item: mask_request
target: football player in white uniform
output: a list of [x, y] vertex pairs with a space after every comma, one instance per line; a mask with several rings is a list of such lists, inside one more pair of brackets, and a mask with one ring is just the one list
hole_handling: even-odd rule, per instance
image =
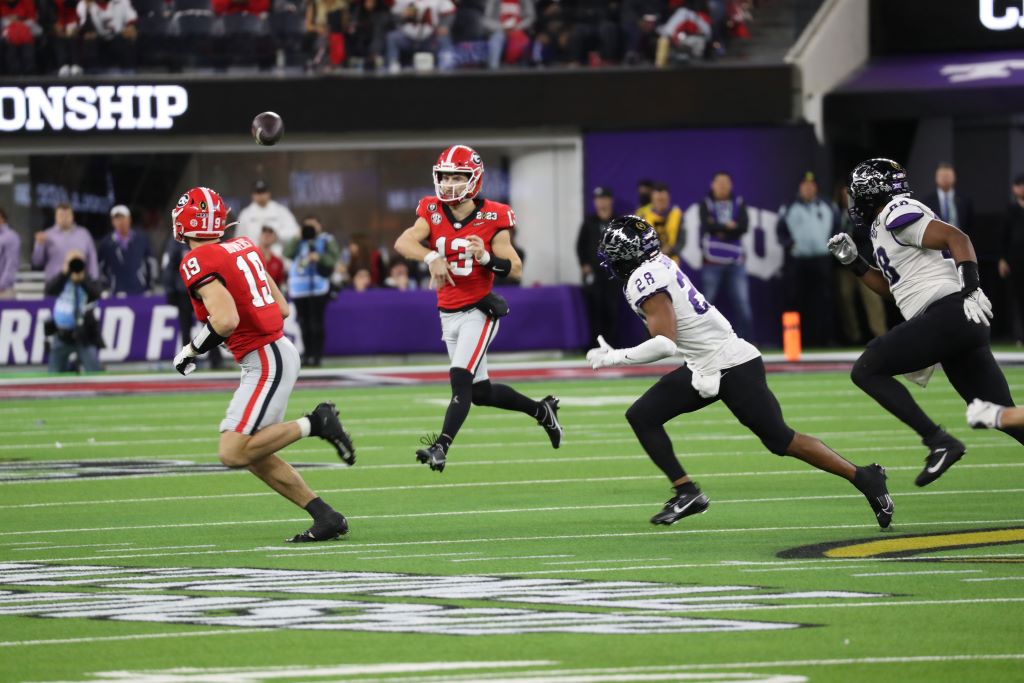
[[887, 490], [885, 470], [878, 463], [858, 468], [815, 437], [796, 432], [785, 423], [778, 402], [766, 383], [765, 371], [759, 350], [736, 335], [727, 319], [706, 300], [671, 259], [662, 255], [657, 234], [651, 225], [635, 215], [613, 218], [601, 238], [599, 254], [602, 264], [626, 282], [624, 292], [630, 306], [645, 322], [652, 339], [629, 349], [613, 349], [598, 337], [599, 346], [586, 354], [593, 368], [646, 363], [679, 354], [687, 364], [665, 375], [628, 409], [625, 416], [651, 460], [667, 475], [676, 493], [650, 521], [654, 524], [670, 525], [689, 515], [704, 512], [710, 502], [682, 468], [663, 424], [681, 414], [694, 412], [721, 399], [740, 422], [758, 436], [768, 450], [778, 455], [790, 455], [851, 482], [867, 498], [881, 528], [889, 527], [894, 507]]
[[[877, 268], [871, 267], [858, 252], [851, 237], [843, 232], [829, 240], [829, 251], [876, 292], [893, 296], [906, 321], [869, 343], [851, 371], [854, 383], [921, 436], [923, 444], [929, 449], [924, 468], [915, 481], [921, 487], [937, 479], [965, 454], [966, 447], [929, 418], [895, 376], [901, 374], [924, 387], [935, 365], [941, 364], [950, 382], [967, 404], [977, 398], [1008, 407], [1013, 404], [1007, 383], [989, 348], [989, 321], [993, 316], [991, 304], [981, 288], [976, 254], [969, 237], [953, 226], [939, 220], [929, 208], [913, 198], [905, 169], [891, 159], [869, 159], [855, 167], [850, 177], [850, 216], [859, 224], [869, 226]], [[1024, 444], [1024, 429], [1007, 426], [1001, 429]]]

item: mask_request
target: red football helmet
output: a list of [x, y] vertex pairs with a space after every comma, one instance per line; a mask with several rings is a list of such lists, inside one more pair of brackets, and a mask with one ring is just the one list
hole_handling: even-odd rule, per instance
[[187, 238], [202, 239], [221, 238], [228, 226], [227, 221], [228, 209], [219, 194], [213, 190], [205, 187], [194, 187], [181, 196], [172, 212], [173, 233], [176, 241], [184, 243]]
[[[455, 145], [443, 150], [433, 168], [433, 174], [436, 197], [443, 203], [449, 205], [456, 205], [465, 200], [475, 198], [479, 193], [482, 186], [484, 167], [480, 155], [470, 147], [463, 145]], [[441, 174], [466, 174], [469, 179], [464, 183], [441, 183]]]

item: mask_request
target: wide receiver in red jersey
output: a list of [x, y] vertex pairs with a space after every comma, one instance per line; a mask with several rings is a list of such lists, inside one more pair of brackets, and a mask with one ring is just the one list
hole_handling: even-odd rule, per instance
[[220, 425], [219, 460], [229, 468], [247, 468], [279, 494], [306, 510], [313, 517], [313, 526], [292, 538], [291, 543], [334, 539], [348, 531], [346, 518], [313, 493], [296, 470], [277, 456], [276, 451], [304, 437], [317, 436], [329, 442], [346, 464], [353, 464], [356, 456], [350, 439], [344, 431], [333, 403], [321, 403], [310, 413], [295, 421], [283, 422], [288, 400], [297, 378], [300, 361], [294, 345], [282, 334], [283, 320], [290, 308], [273, 279], [267, 273], [258, 248], [247, 238], [241, 237], [221, 242], [226, 226], [227, 209], [221, 197], [210, 188], [196, 187], [181, 196], [171, 214], [175, 240], [188, 243], [191, 249], [182, 261], [180, 274], [190, 294], [198, 322], [206, 324], [198, 335], [175, 356], [174, 366], [184, 376], [195, 370], [195, 358], [225, 342], [242, 368], [241, 382]]
[[552, 395], [536, 402], [503, 384], [492, 383], [487, 376], [486, 353], [499, 328], [499, 319], [509, 312], [505, 299], [491, 291], [495, 274], [520, 278], [522, 269], [521, 261], [511, 242], [510, 232], [515, 226], [515, 215], [508, 205], [477, 197], [483, 182], [484, 168], [480, 156], [468, 146], [456, 145], [444, 150], [433, 167], [435, 195], [420, 199], [415, 224], [403, 232], [395, 244], [396, 251], [408, 259], [422, 260], [428, 264], [432, 287], [437, 289], [442, 331], [451, 361], [450, 376], [452, 395], [439, 436], [424, 439], [425, 448], [417, 451], [417, 459], [437, 471], [444, 471], [447, 452], [469, 412], [471, 404], [520, 411], [533, 417], [546, 431], [554, 448], [560, 445], [562, 430], [557, 418], [558, 402]]

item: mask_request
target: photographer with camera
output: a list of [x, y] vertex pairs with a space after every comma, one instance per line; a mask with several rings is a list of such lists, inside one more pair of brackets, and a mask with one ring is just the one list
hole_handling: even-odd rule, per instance
[[70, 355], [77, 354], [80, 369], [90, 372], [102, 371], [97, 352], [103, 345], [98, 323], [93, 312], [102, 290], [101, 284], [87, 274], [85, 257], [80, 251], [70, 250], [67, 254], [61, 271], [46, 283], [44, 292], [47, 296], [56, 297], [51, 320], [47, 322], [46, 332], [51, 341], [49, 360], [49, 371], [53, 373], [69, 371]]
[[289, 293], [295, 305], [303, 343], [302, 364], [308, 366], [321, 366], [325, 334], [324, 320], [330, 285], [330, 279], [339, 255], [339, 248], [332, 235], [324, 232], [321, 222], [316, 216], [310, 215], [303, 218], [300, 236], [292, 240], [285, 249], [285, 255], [291, 262], [288, 281]]

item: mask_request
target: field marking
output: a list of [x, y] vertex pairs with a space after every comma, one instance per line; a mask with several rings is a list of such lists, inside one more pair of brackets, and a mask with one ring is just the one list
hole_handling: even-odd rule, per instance
[[477, 558], [460, 559], [448, 560], [453, 563], [468, 562], [486, 562], [514, 560], [537, 559], [562, 558], [576, 556], [572, 554], [550, 554], [548, 555], [509, 556], [501, 556]]
[[[749, 573], [773, 572], [792, 571], [806, 571], [827, 570], [831, 571], [836, 569], [836, 565], [817, 565], [815, 566], [777, 567], [749, 568], [738, 569], [740, 572]], [[870, 564], [854, 564], [856, 565], [842, 566], [843, 569], [874, 567]]]
[[668, 561], [674, 560], [676, 558], [664, 557], [657, 558], [632, 558], [616, 559], [594, 560], [579, 560], [551, 562], [543, 562], [542, 565], [557, 565], [596, 564], [606, 564], [626, 562], [645, 562]]
[[[154, 550], [183, 549], [189, 549], [210, 548], [217, 547], [216, 544], [202, 544], [200, 545], [181, 545], [144, 547], [138, 549], [147, 551]], [[132, 550], [130, 549], [112, 549], [110, 550], [102, 550], [96, 551], [102, 553], [114, 553], [121, 552], [124, 550]]]
[[[45, 547], [32, 547], [14, 548], [13, 551], [20, 552], [47, 551], [62, 549], [82, 548], [84, 547], [93, 548], [117, 546], [132, 546], [136, 544], [130, 542], [112, 543], [79, 544], [69, 545], [52, 545], [42, 542]], [[132, 548], [118, 548], [120, 549], [109, 551], [110, 552], [118, 552]], [[99, 552], [108, 552], [106, 551], [96, 551]]]
[[187, 637], [274, 632], [267, 629], [253, 628], [243, 628], [241, 629], [225, 629], [171, 633], [164, 632], [156, 633], [135, 634], [116, 636], [102, 636], [56, 639], [13, 641], [0, 641], [0, 647], [10, 647], [88, 643], [116, 641]]
[[[395, 559], [422, 558], [436, 558], [458, 556], [474, 555], [479, 554], [479, 550], [472, 552], [433, 553], [420, 554], [400, 555], [388, 555], [385, 557], [360, 557], [355, 559], [363, 561], [377, 561], [382, 560], [389, 561]], [[284, 555], [289, 557], [294, 556], [294, 554]], [[452, 560], [456, 562], [461, 560]], [[380, 552], [387, 552], [385, 551], [377, 551]]]
[[861, 573], [854, 573], [850, 576], [857, 577], [880, 577], [903, 576], [926, 575], [959, 574], [984, 573], [983, 570], [977, 569], [973, 570], [930, 570], [899, 572], [883, 572]]
[[970, 578], [960, 579], [964, 582], [983, 582], [1006, 581], [1024, 580], [1024, 576], [1012, 576], [1008, 577], [997, 577], [975, 578]]

